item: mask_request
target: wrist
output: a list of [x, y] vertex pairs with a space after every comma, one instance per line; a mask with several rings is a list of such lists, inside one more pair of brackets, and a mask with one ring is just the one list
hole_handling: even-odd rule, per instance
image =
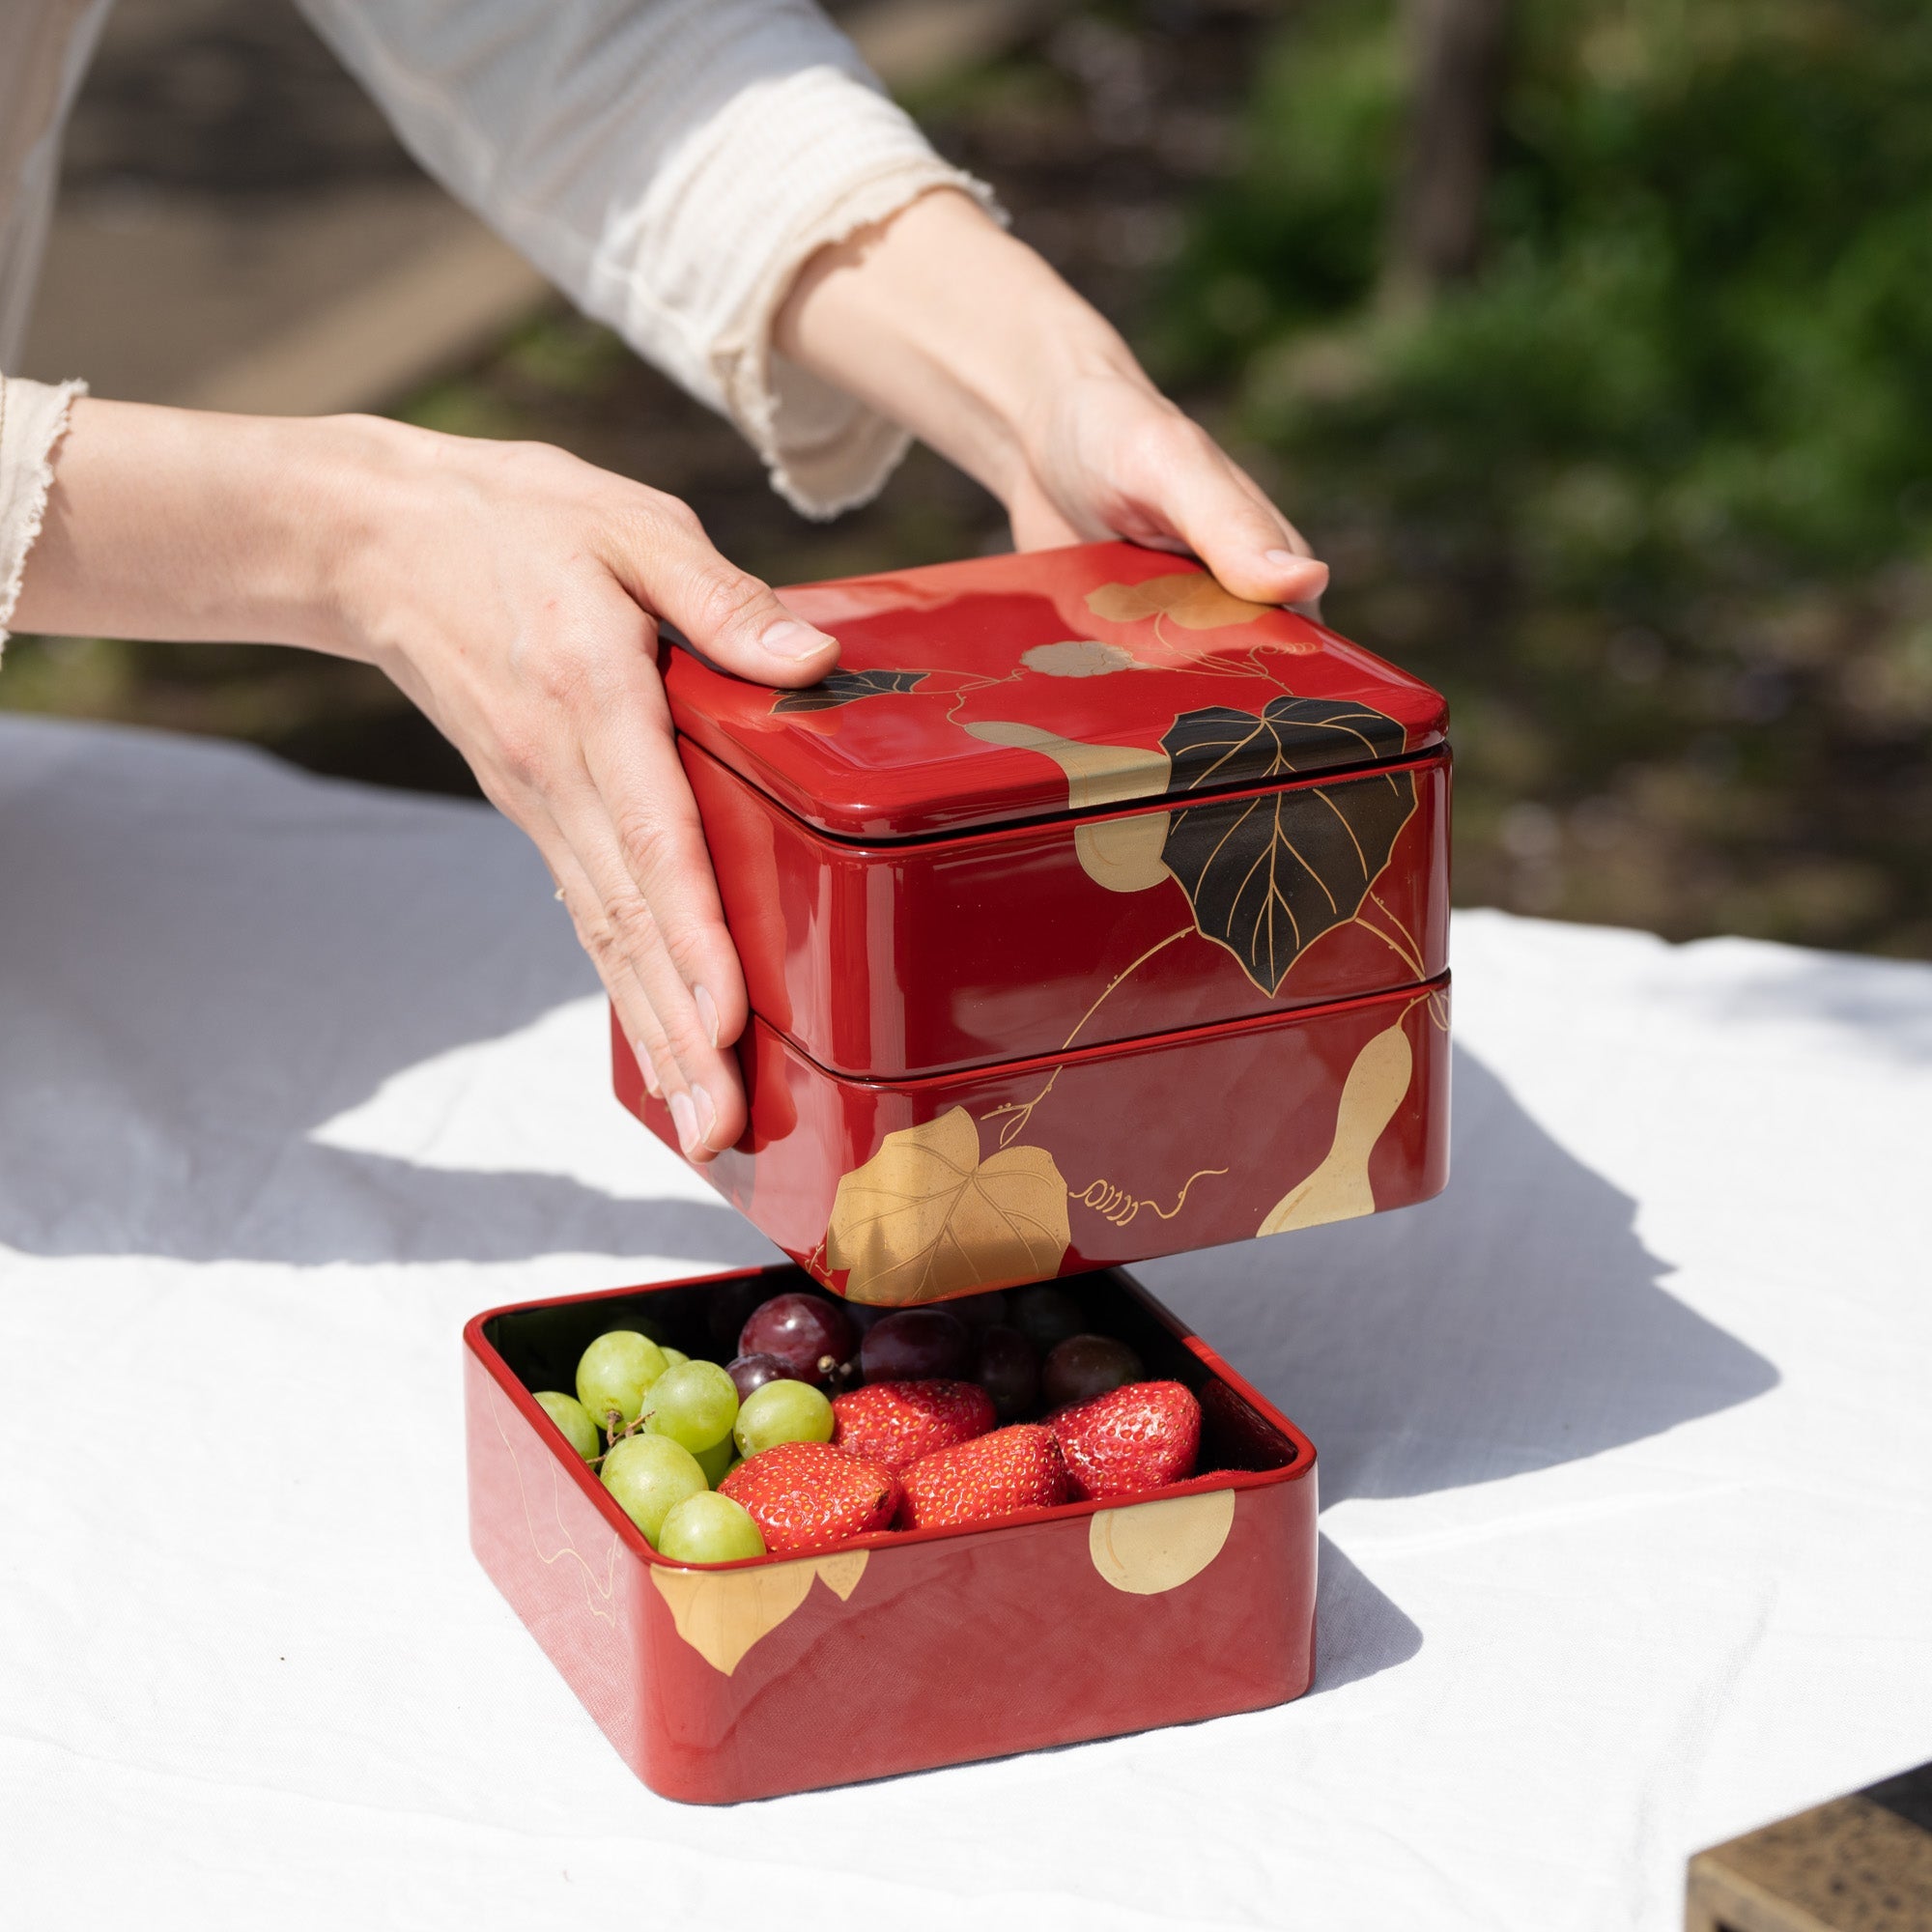
[[806, 265], [777, 320], [774, 338], [781, 353], [912, 431], [1010, 505], [1033, 468], [1056, 398], [1070, 384], [1099, 376], [1151, 387], [1119, 333], [1033, 250], [1009, 236], [957, 190], [940, 190], [921, 198], [876, 228], [819, 253]]

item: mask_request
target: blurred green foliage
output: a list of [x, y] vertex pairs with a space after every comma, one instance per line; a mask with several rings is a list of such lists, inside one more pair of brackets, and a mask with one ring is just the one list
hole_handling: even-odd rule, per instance
[[1459, 713], [1459, 896], [1691, 935], [1718, 929], [1923, 954], [1932, 947], [1932, 12], [1914, 0], [1518, 0], [1481, 270], [1417, 313], [1378, 295], [1407, 82], [1399, 15], [1388, 0], [1313, 0], [1279, 28], [1258, 79], [1236, 164], [1201, 206], [1152, 329], [1155, 359], [1170, 382], [1228, 395], [1222, 425], [1271, 466], [1269, 477], [1338, 571], [1329, 620], [1445, 686]]

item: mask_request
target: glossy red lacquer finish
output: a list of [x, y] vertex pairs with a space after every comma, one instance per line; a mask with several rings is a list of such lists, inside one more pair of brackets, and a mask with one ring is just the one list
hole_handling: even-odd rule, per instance
[[[1143, 1503], [1079, 1504], [993, 1525], [868, 1536], [819, 1558], [773, 1559], [696, 1573], [658, 1559], [530, 1399], [526, 1376], [566, 1387], [567, 1359], [594, 1334], [691, 1293], [680, 1284], [492, 1311], [465, 1329], [471, 1541], [481, 1562], [628, 1764], [660, 1794], [701, 1804], [756, 1798], [1265, 1707], [1300, 1695], [1313, 1675], [1317, 1502], [1313, 1445], [1215, 1354], [1132, 1283], [1099, 1276], [1082, 1292], [1109, 1301], [1094, 1318], [1132, 1335], [1151, 1370], [1195, 1385], [1208, 1416], [1202, 1477]], [[767, 1270], [774, 1293], [798, 1280], [792, 1270]]]
[[862, 844], [836, 839], [806, 824], [688, 740], [682, 748], [753, 1010], [825, 1067], [862, 1077], [892, 1078], [1037, 1056], [1328, 1002], [1437, 978], [1447, 967], [1449, 767], [1444, 749], [1357, 778], [1324, 778], [1240, 790], [1191, 809], [1205, 819], [1230, 823], [1279, 797], [1305, 809], [1319, 794], [1335, 837], [1343, 838], [1352, 799], [1401, 786], [1403, 817], [1379, 869], [1357, 903], [1307, 891], [1301, 944], [1279, 977], [1199, 929], [1189, 898], [1172, 875], [1128, 892], [1098, 882], [1086, 862], [1094, 829], [1170, 821], [1165, 806], [1084, 814], [916, 841]]
[[[868, 1302], [917, 1302], [1187, 1250], [1411, 1204], [1438, 1192], [1446, 1180], [1449, 1077], [1447, 982], [1159, 1037], [1153, 1039], [911, 1081], [862, 1082], [830, 1073], [756, 1019], [740, 1048], [752, 1116], [745, 1140], [698, 1171], [785, 1253], [834, 1291]], [[646, 1096], [634, 1056], [613, 1028], [616, 1094], [669, 1147], [678, 1145], [667, 1108]]]
[[[922, 1301], [1357, 1215], [1424, 1199], [1445, 1181], [1449, 766], [1443, 700], [1428, 687], [1303, 617], [1234, 600], [1192, 562], [1108, 543], [799, 588], [785, 595], [840, 638], [839, 669], [808, 692], [757, 688], [676, 653], [666, 680], [754, 1015], [738, 1046], [751, 1104], [747, 1135], [703, 1170], [720, 1191], [817, 1279], [859, 1301]], [[614, 1040], [618, 1095], [674, 1148], [668, 1114], [646, 1099], [630, 1045]]]
[[[784, 589], [786, 603], [836, 636], [842, 649], [838, 672], [813, 694], [783, 694], [733, 678], [681, 650], [670, 654], [665, 677], [676, 727], [805, 820], [843, 838], [907, 838], [1036, 816], [1103, 800], [1068, 799], [1068, 775], [1036, 735], [1114, 756], [1097, 761], [1117, 799], [1236, 786], [1293, 772], [1385, 760], [1440, 743], [1446, 724], [1445, 701], [1430, 687], [1306, 617], [1232, 599], [1191, 561], [1112, 542], [986, 558]], [[1184, 718], [1210, 708], [1258, 716], [1281, 706], [1271, 727], [1212, 760], [1181, 748], [1165, 774], [1155, 754]]]

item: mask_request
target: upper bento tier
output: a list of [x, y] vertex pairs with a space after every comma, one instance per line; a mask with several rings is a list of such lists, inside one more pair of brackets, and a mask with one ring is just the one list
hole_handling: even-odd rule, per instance
[[1119, 542], [986, 558], [785, 589], [787, 605], [838, 639], [841, 664], [821, 685], [785, 693], [737, 680], [680, 649], [669, 654], [666, 678], [677, 729], [809, 823], [843, 839], [902, 839], [1073, 810], [1261, 784], [1311, 772], [1384, 763], [1442, 742], [1447, 707], [1439, 693], [1313, 620], [1235, 598], [1192, 562]]

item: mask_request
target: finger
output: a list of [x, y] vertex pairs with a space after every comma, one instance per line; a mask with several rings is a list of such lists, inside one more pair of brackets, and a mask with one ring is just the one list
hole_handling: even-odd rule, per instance
[[1264, 498], [1248, 494], [1224, 461], [1217, 461], [1181, 484], [1171, 509], [1180, 533], [1217, 580], [1236, 595], [1258, 603], [1293, 605], [1318, 599], [1328, 584], [1328, 567], [1313, 557], [1298, 531]]
[[599, 975], [626, 1038], [636, 1054], [647, 1092], [655, 1098], [663, 1098], [662, 1079], [656, 1067], [667, 1055], [663, 1033], [628, 956], [605, 940], [602, 907], [585, 873], [541, 801], [519, 801], [517, 810], [507, 812], [536, 843], [555, 884], [555, 896], [564, 905], [582, 947]]
[[701, 1161], [738, 1139], [745, 1123], [742, 1086], [730, 1047], [749, 1017], [743, 980], [723, 916], [698, 814], [676, 756], [661, 684], [645, 665], [618, 703], [600, 705], [582, 726], [583, 783], [560, 795], [553, 808], [609, 924], [609, 939], [631, 962], [662, 1039], [653, 1041], [656, 1067], [687, 1154]]
[[1308, 554], [1308, 546], [1292, 526], [1201, 427], [1176, 412], [1155, 428], [1137, 447], [1130, 495], [1174, 535], [1180, 538], [1231, 592], [1255, 602], [1293, 605], [1319, 597], [1328, 582], [1327, 567]]
[[[1247, 494], [1264, 512], [1280, 522], [1286, 533], [1289, 547], [1297, 556], [1314, 557], [1313, 548], [1294, 525], [1283, 517], [1262, 487], [1245, 469], [1231, 459], [1226, 459], [1233, 474]], [[1288, 608], [1314, 620], [1320, 621], [1321, 591], [1308, 597], [1291, 601]], [[1324, 566], [1324, 590], [1326, 574]]]
[[796, 687], [817, 682], [838, 663], [838, 641], [787, 608], [766, 583], [729, 563], [710, 543], [694, 512], [675, 499], [645, 492], [650, 497], [621, 528], [609, 562], [619, 582], [640, 606], [674, 624], [695, 646], [723, 668], [756, 682]]
[[636, 1035], [651, 1064], [686, 1157], [701, 1165], [742, 1135], [745, 1118], [742, 1086], [733, 1058], [713, 1041], [707, 1012], [673, 961], [654, 913], [637, 885], [606, 806], [593, 795], [584, 809], [565, 814], [564, 822], [586, 877], [595, 910], [586, 941], [596, 956], [621, 955], [636, 978], [642, 997], [635, 1017]]
[[557, 885], [557, 895], [571, 916], [580, 943], [598, 970], [625, 1038], [635, 1054], [647, 1094], [654, 1099], [664, 1099], [664, 1085], [657, 1067], [669, 1057], [662, 1030], [629, 958], [603, 938], [608, 926], [599, 898], [582, 868], [565, 846], [553, 870], [569, 883]]

